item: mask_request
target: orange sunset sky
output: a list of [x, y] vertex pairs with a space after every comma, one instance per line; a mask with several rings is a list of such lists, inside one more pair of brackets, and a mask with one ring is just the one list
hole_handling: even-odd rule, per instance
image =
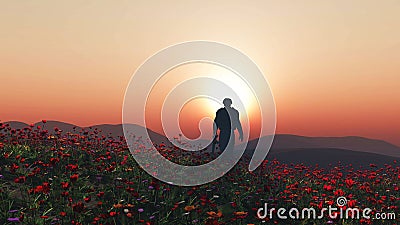
[[42, 119], [63, 121], [82, 126], [106, 123], [121, 123], [122, 105], [125, 89], [133, 73], [143, 61], [161, 49], [180, 42], [194, 40], [207, 40], [225, 43], [240, 50], [253, 59], [264, 73], [269, 82], [275, 98], [277, 113], [277, 133], [287, 133], [310, 136], [360, 136], [385, 140], [400, 146], [400, 1], [254, 1], [250, 4], [245, 1], [150, 1], [33, 1], [0, 1], [0, 121], [16, 120], [31, 123]]

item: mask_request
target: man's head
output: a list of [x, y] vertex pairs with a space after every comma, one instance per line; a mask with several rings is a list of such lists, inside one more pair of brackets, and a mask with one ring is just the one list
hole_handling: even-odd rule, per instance
[[226, 107], [230, 107], [232, 104], [232, 100], [229, 98], [225, 98], [223, 101], [224, 106]]

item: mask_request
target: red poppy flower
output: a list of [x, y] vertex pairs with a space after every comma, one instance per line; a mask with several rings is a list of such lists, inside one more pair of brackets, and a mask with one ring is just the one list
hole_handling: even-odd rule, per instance
[[75, 204], [74, 203], [72, 207], [74, 212], [76, 212], [80, 213], [84, 211], [86, 207], [85, 206], [82, 202], [79, 202]]
[[78, 174], [74, 174], [70, 176], [70, 181], [73, 182], [77, 181], [77, 180], [79, 176]]

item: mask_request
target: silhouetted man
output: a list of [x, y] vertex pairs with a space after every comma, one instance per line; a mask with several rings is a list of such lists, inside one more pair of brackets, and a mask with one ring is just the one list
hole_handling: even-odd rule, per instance
[[237, 129], [239, 133], [239, 140], [243, 142], [243, 133], [242, 128], [239, 117], [239, 112], [231, 106], [233, 101], [229, 98], [226, 98], [222, 101], [225, 107], [220, 109], [216, 112], [216, 116], [214, 122], [213, 131], [216, 138], [218, 128], [220, 130], [219, 139], [219, 147], [222, 152], [227, 148], [234, 148], [235, 138], [234, 130]]

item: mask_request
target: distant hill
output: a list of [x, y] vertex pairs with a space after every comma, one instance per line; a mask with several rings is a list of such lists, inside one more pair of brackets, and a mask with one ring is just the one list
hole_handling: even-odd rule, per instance
[[[54, 133], [54, 129], [56, 128], [60, 129], [64, 132], [78, 133], [84, 130], [89, 132], [97, 130], [100, 135], [116, 137], [123, 136], [123, 129], [121, 124], [104, 124], [96, 125], [85, 127], [80, 127], [76, 125], [57, 121], [46, 121], [46, 123], [40, 122], [34, 123], [34, 127], [40, 126], [44, 129], [48, 130], [50, 133]], [[149, 129], [147, 129], [150, 137], [154, 143], [168, 143], [168, 139], [164, 136], [153, 131]], [[3, 122], [4, 124], [8, 124], [14, 129], [22, 129], [29, 126], [28, 124], [16, 121], [10, 121], [8, 122]], [[132, 124], [128, 124], [129, 128], [133, 131], [138, 130], [143, 130], [144, 128], [138, 125]]]
[[14, 129], [21, 129], [26, 127], [30, 125], [27, 124], [22, 122], [14, 121], [9, 121], [7, 122], [1, 122], [4, 124], [9, 124], [11, 128], [12, 127]]
[[[307, 149], [334, 148], [339, 149], [345, 149], [355, 151], [371, 153], [390, 156], [396, 157], [400, 157], [400, 147], [394, 145], [384, 141], [353, 136], [341, 137], [309, 137], [293, 135], [285, 134], [280, 134], [275, 136], [271, 149], [300, 149], [298, 148]], [[259, 140], [256, 139], [249, 141], [246, 148], [250, 150], [254, 149]], [[260, 138], [260, 143], [262, 143], [265, 137]]]
[[315, 148], [307, 149], [298, 148], [294, 149], [288, 149], [284, 150], [272, 149], [267, 156], [267, 160], [277, 159], [279, 162], [289, 164], [302, 164], [306, 165], [313, 166], [317, 165], [324, 168], [329, 168], [335, 166], [339, 164], [349, 166], [347, 165], [352, 165], [356, 169], [360, 167], [367, 167], [371, 164], [374, 164], [380, 167], [384, 166], [386, 164], [392, 164], [395, 160], [400, 162], [400, 157], [394, 157], [371, 153], [362, 152], [349, 150], [345, 149], [325, 148]]
[[[319, 162], [327, 156], [332, 156], [332, 159], [339, 158], [344, 159], [352, 156], [351, 162], [356, 162], [359, 158], [368, 159], [362, 161], [367, 161], [374, 158], [383, 161], [389, 161], [395, 158], [400, 158], [400, 147], [394, 145], [384, 141], [353, 136], [343, 137], [309, 137], [286, 134], [279, 134], [275, 136], [268, 158], [269, 157], [275, 156], [281, 159], [294, 160], [294, 156], [304, 160], [310, 156], [317, 156]], [[92, 131], [97, 130], [102, 135], [108, 136], [109, 135], [114, 137], [123, 136], [122, 124], [100, 124], [82, 128], [72, 124], [56, 121], [47, 121], [45, 125], [41, 122], [33, 124], [37, 126], [39, 125], [53, 133], [55, 126], [65, 132], [78, 132], [84, 129], [88, 131]], [[162, 135], [147, 129], [152, 140], [156, 143], [168, 143], [168, 139]], [[248, 152], [252, 153], [258, 141], [262, 142], [268, 138], [263, 136], [262, 138], [249, 141], [246, 148]], [[5, 122], [15, 129], [20, 129], [29, 126], [28, 124], [15, 121]], [[135, 130], [143, 130], [144, 128], [138, 125], [130, 124], [130, 129]], [[363, 153], [358, 156], [358, 152]], [[342, 155], [340, 157], [334, 154]]]

